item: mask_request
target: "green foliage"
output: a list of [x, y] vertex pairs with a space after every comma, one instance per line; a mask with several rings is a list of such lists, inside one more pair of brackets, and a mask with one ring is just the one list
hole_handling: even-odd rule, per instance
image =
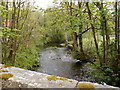
[[[1, 39], [2, 45], [2, 56], [3, 58], [2, 63], [6, 64], [7, 65], [11, 65], [19, 67], [26, 69], [32, 69], [32, 66], [36, 64], [37, 64], [38, 60], [38, 52], [36, 46], [37, 45], [43, 45], [43, 42], [39, 42], [41, 39], [43, 37], [40, 37], [39, 33], [40, 33], [39, 27], [35, 27], [35, 25], [38, 25], [39, 21], [38, 23], [34, 23], [37, 22], [38, 18], [36, 18], [37, 15], [37, 17], [42, 14], [38, 14], [38, 12], [34, 11], [34, 12], [32, 11], [36, 9], [37, 8], [33, 8], [29, 6], [26, 5], [20, 8], [23, 8], [21, 9], [18, 7], [16, 7], [16, 12], [14, 12], [14, 7], [12, 5], [13, 3], [9, 2], [8, 3], [8, 11], [6, 7], [7, 5], [7, 3], [2, 4], [4, 5], [0, 5], [0, 14], [2, 18], [2, 27], [0, 27], [0, 29], [2, 32], [0, 31], [0, 36], [2, 36], [2, 41]], [[7, 27], [5, 27], [5, 23], [7, 25], [9, 22], [9, 26]], [[15, 13], [16, 17], [13, 18], [13, 17]], [[14, 27], [12, 24], [12, 22], [15, 25]], [[26, 3], [28, 2], [24, 2], [22, 3]], [[9, 4], [11, 4], [11, 5], [10, 7]], [[16, 20], [15, 21], [15, 22], [12, 21]], [[17, 2], [16, 5], [18, 4]], [[40, 38], [40, 39], [36, 39], [39, 38]], [[6, 21], [7, 19], [7, 23]], [[1, 1], [0, 3], [1, 4]]]
[[[37, 60], [38, 56], [37, 50], [43, 46], [47, 44], [55, 43], [59, 44], [60, 43], [66, 43], [71, 46], [74, 47], [73, 43], [76, 43], [73, 39], [73, 33], [76, 32], [76, 38], [77, 38], [76, 42], [77, 48], [75, 52], [73, 51], [72, 53], [75, 58], [81, 60], [96, 60], [95, 65], [96, 63], [95, 71], [92, 71], [92, 73], [96, 79], [100, 82], [104, 81], [109, 84], [113, 85], [118, 86], [119, 79], [118, 76], [118, 72], [114, 72], [120, 68], [118, 66], [113, 68], [113, 64], [117, 65], [117, 60], [119, 60], [116, 56], [118, 47], [118, 45], [116, 50], [115, 46], [117, 45], [116, 43], [116, 37], [110, 37], [108, 36], [113, 35], [115, 34], [114, 23], [114, 18], [119, 18], [115, 11], [112, 7], [115, 6], [110, 3], [108, 3], [104, 2], [103, 8], [101, 3], [89, 3], [89, 8], [86, 5], [86, 3], [82, 3], [80, 9], [78, 4], [72, 3], [72, 5], [61, 2], [58, 6], [58, 4], [56, 0], [53, 2], [57, 4], [53, 8], [44, 9], [33, 6], [32, 5], [29, 1], [20, 3], [20, 8], [18, 4], [19, 3], [15, 3], [16, 7], [14, 7], [13, 3], [9, 2], [8, 3], [8, 7], [7, 9], [7, 4], [5, 1], [4, 3], [0, 5], [0, 16], [2, 16], [2, 21], [0, 29], [2, 32], [0, 30], [0, 36], [2, 36], [2, 47], [3, 45], [2, 52], [3, 62], [1, 63], [4, 63], [8, 65], [12, 65], [23, 68], [27, 69], [31, 69], [33, 65], [37, 64]], [[108, 54], [105, 54], [107, 62], [102, 62], [102, 66], [100, 66], [100, 62], [104, 60], [103, 55], [104, 57], [104, 52], [106, 49], [107, 53]], [[103, 41], [103, 36], [105, 36], [105, 46], [104, 48]], [[106, 26], [102, 27], [104, 22], [106, 18]], [[83, 49], [84, 55], [81, 55], [82, 50], [81, 47], [82, 45]], [[8, 23], [6, 22], [7, 20], [10, 24], [12, 24], [7, 27], [6, 27]], [[57, 47], [54, 46], [55, 50]], [[118, 9], [118, 14], [119, 12], [119, 7]], [[107, 28], [105, 32], [105, 27]], [[90, 8], [90, 12], [87, 11], [89, 10]], [[99, 60], [99, 56], [100, 54], [100, 58]], [[109, 39], [107, 42], [108, 37]]]
[[[15, 66], [20, 67], [26, 69], [32, 69], [32, 67], [35, 63], [36, 65], [38, 61], [37, 59], [38, 55], [36, 49], [34, 45], [30, 45], [29, 49], [28, 47], [27, 49], [26, 46], [20, 46], [16, 54], [16, 61]], [[30, 48], [31, 47], [33, 48]]]
[[8, 11], [7, 11], [5, 6], [0, 5], [0, 16], [5, 17], [5, 16]]
[[[92, 76], [93, 76], [94, 79], [97, 80], [98, 83], [104, 82], [108, 84], [109, 85], [111, 85], [119, 87], [119, 80], [120, 82], [119, 74], [118, 73], [114, 73], [114, 71], [110, 68], [106, 66], [104, 67], [100, 67], [97, 63], [95, 68], [94, 66], [95, 69], [91, 71], [87, 72]], [[97, 68], [99, 69], [96, 69]]]

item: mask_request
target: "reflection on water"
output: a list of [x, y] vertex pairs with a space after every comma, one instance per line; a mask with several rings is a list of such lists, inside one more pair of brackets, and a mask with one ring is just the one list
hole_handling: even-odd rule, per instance
[[39, 57], [41, 67], [40, 67], [35, 71], [45, 73], [53, 75], [56, 75], [69, 78], [74, 79], [81, 81], [94, 81], [87, 73], [86, 75], [86, 71], [90, 69], [87, 66], [83, 65], [76, 65], [75, 61], [76, 63], [76, 61], [72, 56], [66, 49], [67, 48], [57, 48], [57, 49], [50, 47], [52, 48], [47, 48], [42, 51], [39, 52], [41, 56], [40, 55], [40, 59]]

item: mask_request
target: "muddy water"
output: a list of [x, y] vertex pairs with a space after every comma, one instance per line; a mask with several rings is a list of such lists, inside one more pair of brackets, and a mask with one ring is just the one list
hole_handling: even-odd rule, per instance
[[54, 75], [65, 77], [78, 80], [79, 81], [90, 81], [94, 82], [94, 79], [86, 73], [89, 69], [90, 71], [89, 67], [84, 64], [76, 64], [76, 59], [73, 58], [71, 54], [68, 53], [70, 52], [65, 49], [67, 48], [57, 48], [49, 47], [51, 48], [47, 48], [39, 52], [41, 56], [39, 58], [39, 62], [41, 66], [39, 68], [38, 67], [36, 71], [39, 72], [45, 73], [49, 74]]

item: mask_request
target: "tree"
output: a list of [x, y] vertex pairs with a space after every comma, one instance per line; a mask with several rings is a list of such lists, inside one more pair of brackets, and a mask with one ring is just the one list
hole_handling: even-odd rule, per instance
[[[116, 73], [116, 69], [120, 68], [119, 67], [118, 64], [119, 66], [119, 24], [118, 20], [119, 22], [118, 9], [118, 1], [116, 0], [115, 5], [115, 60], [112, 62], [114, 62], [113, 65], [114, 70]], [[114, 68], [115, 67], [116, 65], [116, 68]]]
[[95, 28], [93, 24], [92, 24], [92, 15], [89, 7], [89, 3], [87, 1], [86, 6], [88, 10], [89, 19], [91, 22], [91, 23], [90, 23], [93, 34], [93, 36], [96, 48], [96, 53], [99, 60], [101, 66], [102, 66], [101, 57], [100, 57], [98, 45], [95, 32]]
[[[79, 42], [81, 55], [84, 56], [83, 44], [82, 37], [82, 30], [83, 28], [82, 29], [83, 25], [82, 21], [79, 25]], [[81, 8], [82, 4], [82, 2], [81, 4], [79, 0], [78, 1], [78, 5], [80, 12], [81, 16], [80, 14], [79, 19], [83, 20], [81, 19], [83, 18], [82, 15], [82, 6]]]

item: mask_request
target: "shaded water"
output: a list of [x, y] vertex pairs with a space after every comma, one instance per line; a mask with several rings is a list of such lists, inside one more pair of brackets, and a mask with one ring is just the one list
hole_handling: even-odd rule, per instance
[[76, 59], [73, 58], [71, 54], [68, 53], [70, 52], [65, 49], [67, 48], [56, 48], [58, 49], [51, 47], [49, 48], [47, 48], [39, 52], [41, 56], [40, 57], [39, 59], [40, 67], [35, 71], [45, 73], [53, 75], [62, 76], [60, 77], [65, 77], [78, 80], [79, 81], [94, 81], [94, 79], [87, 74], [86, 71], [90, 70], [85, 64], [81, 64], [81, 65], [76, 64]]

